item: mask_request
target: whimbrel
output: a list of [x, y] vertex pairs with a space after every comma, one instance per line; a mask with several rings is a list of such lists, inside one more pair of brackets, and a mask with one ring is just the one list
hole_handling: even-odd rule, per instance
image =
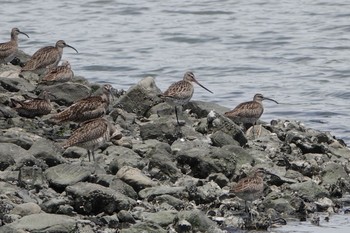
[[17, 28], [13, 28], [11, 31], [11, 40], [7, 42], [3, 43], [0, 43], [0, 64], [5, 63], [11, 62], [13, 60], [18, 49], [18, 35], [21, 34], [26, 35], [29, 39], [29, 37], [26, 33], [22, 32]]
[[90, 156], [91, 154], [95, 162], [95, 158], [94, 151], [100, 147], [112, 138], [118, 140], [122, 138], [122, 134], [116, 128], [113, 124], [104, 118], [95, 118], [97, 119], [90, 120], [83, 123], [79, 128], [74, 131], [70, 137], [63, 146], [64, 150], [65, 149], [72, 146], [76, 146], [84, 148], [88, 151], [88, 155], [89, 161], [91, 161]]
[[245, 201], [245, 209], [249, 214], [249, 209], [247, 203], [247, 201], [253, 201], [257, 199], [262, 195], [264, 188], [263, 178], [264, 176], [267, 172], [265, 169], [261, 168], [256, 168], [251, 171], [251, 174], [247, 177], [240, 179], [237, 183], [229, 192], [233, 192], [236, 196]]
[[50, 100], [49, 95], [52, 95], [47, 91], [43, 91], [42, 96], [44, 97], [40, 98], [28, 98], [27, 96], [27, 99], [22, 101], [18, 101], [14, 99], [10, 99], [14, 107], [20, 116], [26, 117], [29, 118], [33, 118], [36, 116], [41, 116], [46, 115], [50, 113], [52, 109], [52, 106]]
[[73, 71], [72, 71], [70, 63], [67, 61], [62, 61], [62, 65], [58, 66], [55, 68], [50, 69], [48, 73], [44, 76], [40, 82], [40, 83], [45, 84], [51, 84], [60, 82], [64, 82], [71, 81], [74, 75]]
[[22, 69], [22, 72], [29, 71], [40, 73], [44, 70], [45, 72], [46, 70], [44, 69], [49, 69], [57, 67], [58, 64], [61, 59], [64, 47], [69, 47], [76, 51], [78, 54], [78, 51], [73, 47], [67, 44], [62, 40], [58, 40], [60, 41], [57, 41], [55, 46], [50, 46], [44, 47], [35, 52], [28, 62], [25, 65]]
[[181, 106], [186, 104], [189, 102], [193, 95], [194, 91], [193, 82], [197, 84], [203, 88], [204, 89], [211, 93], [214, 93], [202, 85], [197, 81], [193, 72], [186, 72], [184, 75], [183, 80], [173, 83], [164, 93], [159, 96], [167, 101], [169, 104], [174, 105], [177, 122], [178, 125], [180, 125], [178, 118], [178, 115], [177, 106]]
[[236, 123], [251, 124], [254, 126], [264, 112], [264, 108], [262, 102], [264, 100], [269, 100], [274, 102], [278, 104], [278, 102], [270, 98], [264, 97], [261, 93], [260, 95], [259, 93], [254, 95], [253, 101], [250, 101], [241, 103], [232, 110], [228, 112], [225, 113], [225, 116], [229, 118]]
[[113, 87], [109, 84], [105, 84], [103, 87], [103, 94], [98, 96], [90, 96], [86, 98], [79, 100], [64, 110], [52, 116], [51, 118], [54, 122], [59, 123], [70, 121], [78, 122], [82, 122], [99, 117], [105, 115], [108, 110], [109, 105], [112, 94]]

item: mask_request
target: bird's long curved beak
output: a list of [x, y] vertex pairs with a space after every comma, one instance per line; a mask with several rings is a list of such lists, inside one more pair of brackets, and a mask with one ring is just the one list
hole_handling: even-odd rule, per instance
[[19, 31], [18, 32], [28, 37], [29, 38], [30, 38], [26, 33]]
[[269, 100], [275, 102], [276, 104], [280, 104], [278, 102], [270, 98], [264, 97], [264, 100]]
[[74, 47], [67, 44], [66, 45], [66, 46], [71, 48], [76, 51], [77, 54], [78, 52]]
[[196, 80], [195, 81], [196, 85], [197, 84], [204, 89], [209, 92], [213, 94], [213, 92], [208, 89], [201, 84]]

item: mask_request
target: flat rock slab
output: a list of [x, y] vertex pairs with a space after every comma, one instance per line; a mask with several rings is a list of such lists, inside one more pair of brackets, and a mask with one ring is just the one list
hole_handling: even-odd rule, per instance
[[50, 185], [59, 188], [64, 188], [67, 186], [72, 185], [85, 180], [92, 174], [91, 170], [88, 169], [77, 164], [61, 164], [50, 168], [46, 170], [45, 174], [48, 181]]
[[33, 214], [22, 218], [12, 223], [0, 228], [0, 232], [7, 232], [17, 230], [24, 230], [28, 232], [43, 233], [56, 233], [58, 232], [63, 233], [67, 233], [74, 232], [76, 225], [76, 220], [71, 217], [63, 215], [42, 213], [38, 214]]
[[178, 187], [162, 186], [158, 186], [156, 187], [146, 188], [140, 191], [139, 194], [140, 198], [145, 199], [152, 196], [158, 196], [166, 194], [178, 197], [181, 197], [184, 192], [186, 192], [186, 187]]
[[136, 201], [110, 188], [105, 187], [100, 185], [91, 183], [80, 182], [66, 188], [67, 194], [73, 197], [74, 201], [73, 205], [76, 211], [80, 213], [87, 214], [91, 213], [96, 214], [103, 212], [110, 214], [117, 211], [130, 209], [134, 205], [136, 205]]
[[144, 174], [139, 169], [127, 166], [123, 166], [117, 173], [116, 176], [131, 186], [136, 190], [134, 191], [139, 191], [147, 187], [150, 187], [157, 186], [157, 183], [150, 178], [148, 177]]

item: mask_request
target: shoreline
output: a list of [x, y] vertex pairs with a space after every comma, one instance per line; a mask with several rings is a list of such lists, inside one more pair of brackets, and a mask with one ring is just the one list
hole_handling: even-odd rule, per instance
[[[86, 150], [75, 146], [64, 150], [58, 145], [69, 137], [78, 124], [72, 123], [56, 125], [49, 121], [49, 115], [32, 119], [21, 117], [9, 106], [9, 98], [22, 98], [23, 93], [33, 96], [46, 89], [56, 96], [52, 101], [54, 109], [51, 114], [68, 106], [77, 100], [100, 91], [100, 85], [90, 83], [82, 77], [74, 77], [72, 82], [38, 86], [39, 76], [30, 73], [22, 78], [17, 78], [19, 67], [11, 65], [0, 65], [1, 103], [1, 123], [0, 150], [3, 154], [0, 163], [0, 206], [3, 211], [0, 215], [0, 231], [19, 232], [23, 230], [39, 232], [71, 232], [85, 230], [92, 232], [139, 232], [143, 230], [147, 232], [223, 232], [227, 229], [256, 229], [266, 230], [276, 225], [283, 225], [286, 219], [291, 217], [305, 221], [311, 221], [316, 212], [328, 213], [331, 219], [333, 214], [343, 211], [343, 206], [350, 203], [348, 199], [342, 200], [350, 193], [350, 150], [345, 144], [330, 133], [307, 128], [301, 122], [277, 119], [264, 124], [258, 137], [251, 132], [243, 133], [240, 127], [222, 115], [228, 108], [209, 102], [193, 101], [186, 105], [182, 118], [187, 124], [178, 128], [172, 108], [157, 97], [160, 91], [152, 77], [146, 77], [126, 91], [116, 91], [107, 117], [123, 134], [122, 139], [108, 143], [96, 152], [97, 164], [88, 163]], [[252, 206], [257, 216], [251, 221], [244, 214], [244, 201], [228, 191], [241, 178], [246, 176], [252, 167], [263, 167], [272, 174], [264, 178], [265, 188], [261, 199]]]

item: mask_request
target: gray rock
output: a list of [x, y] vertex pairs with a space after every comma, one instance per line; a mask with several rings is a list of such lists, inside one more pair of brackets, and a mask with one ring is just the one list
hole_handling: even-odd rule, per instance
[[8, 143], [0, 143], [0, 149], [1, 153], [0, 160], [0, 171], [3, 171], [8, 167], [16, 163], [14, 159], [18, 154], [18, 153], [22, 153], [23, 155], [23, 149], [20, 147], [14, 144]]
[[78, 164], [61, 164], [50, 168], [45, 171], [45, 175], [50, 185], [51, 186], [57, 189], [61, 190], [65, 188], [67, 186], [72, 185], [81, 181], [85, 181], [92, 173], [88, 168], [83, 167]]
[[56, 233], [58, 232], [63, 233], [67, 233], [74, 232], [76, 221], [75, 219], [68, 216], [54, 214], [40, 213], [38, 214], [34, 214], [26, 216], [10, 224], [6, 225], [6, 228], [0, 226], [0, 233], [3, 229], [22, 230], [31, 232], [44, 233]]
[[206, 183], [202, 186], [197, 187], [197, 192], [194, 194], [196, 195], [191, 197], [196, 201], [197, 204], [210, 203], [211, 203], [217, 199], [222, 193], [222, 191], [218, 184], [212, 181]]
[[124, 210], [120, 210], [122, 211], [119, 211], [117, 217], [118, 215], [118, 219], [122, 222], [134, 223], [136, 222], [135, 220], [129, 211]]
[[42, 139], [43, 138], [35, 134], [28, 132], [22, 128], [14, 127], [15, 128], [10, 128], [5, 130], [1, 138], [0, 136], [0, 142], [8, 143], [12, 143], [17, 145], [27, 150], [31, 147], [34, 142], [40, 139]]
[[154, 78], [150, 77], [146, 77], [140, 81], [135, 85], [129, 88], [125, 95], [124, 95], [119, 98], [113, 108], [120, 108], [125, 110], [125, 111], [134, 113], [140, 116], [144, 116], [147, 111], [153, 106], [162, 101], [160, 99], [157, 95], [161, 93], [160, 89], [155, 84]]
[[167, 231], [157, 224], [149, 222], [150, 223], [141, 222], [133, 225], [129, 228], [125, 229], [123, 229], [119, 232], [124, 233], [138, 233], [142, 232], [153, 233], [167, 233]]
[[134, 188], [135, 191], [138, 191], [148, 187], [156, 186], [157, 184], [156, 182], [152, 180], [141, 172], [139, 169], [127, 166], [123, 166], [117, 173], [116, 176]]
[[322, 173], [322, 184], [325, 185], [335, 185], [338, 181], [341, 178], [350, 181], [350, 180], [349, 176], [345, 170], [343, 165], [337, 163], [331, 162], [330, 162], [323, 164], [324, 167]]
[[58, 164], [60, 164], [64, 162], [64, 160], [61, 155], [60, 150], [57, 145], [52, 142], [52, 141], [45, 139], [42, 139], [35, 141], [32, 146], [29, 150], [28, 152], [34, 156], [34, 157], [42, 160], [46, 162], [46, 163], [49, 167], [54, 166]]
[[68, 200], [67, 200], [63, 198], [52, 198], [48, 200], [40, 205], [40, 206], [42, 209], [44, 211], [48, 213], [57, 213], [58, 209], [59, 211], [60, 206], [62, 206], [68, 203]]
[[120, 179], [114, 178], [111, 182], [109, 186], [110, 188], [119, 192], [133, 199], [137, 199], [138, 197], [138, 195], [134, 189], [129, 185]]
[[177, 198], [173, 196], [168, 194], [163, 194], [165, 195], [156, 196], [154, 200], [158, 203], [163, 204], [161, 203], [166, 203], [173, 207], [177, 210], [179, 210], [183, 209], [185, 205], [185, 201], [179, 198]]
[[41, 210], [40, 206], [35, 203], [29, 202], [31, 203], [26, 203], [20, 204], [16, 206], [12, 209], [10, 213], [12, 214], [16, 214], [23, 217], [24, 216], [30, 215], [33, 214], [38, 214], [42, 211]]
[[199, 119], [200, 118], [207, 117], [210, 111], [214, 110], [219, 113], [223, 115], [226, 112], [230, 110], [229, 108], [221, 106], [221, 105], [214, 103], [210, 102], [198, 101], [190, 101], [188, 104], [184, 105], [184, 108], [187, 109], [191, 109], [191, 112], [197, 115]]
[[12, 78], [0, 77], [0, 86], [1, 86], [5, 89], [10, 92], [20, 92], [18, 91], [25, 92], [31, 92], [35, 90], [35, 86], [26, 80], [22, 78]]
[[46, 180], [44, 176], [42, 168], [36, 165], [32, 166], [21, 166], [18, 178], [18, 182], [19, 186], [25, 188], [29, 190], [34, 189], [40, 189], [46, 187]]
[[132, 206], [136, 204], [136, 201], [112, 189], [96, 184], [81, 182], [70, 186], [66, 188], [67, 195], [69, 195], [73, 198], [74, 202], [73, 206], [75, 210], [79, 213], [88, 214], [95, 214], [99, 213], [104, 212], [108, 214], [112, 214], [113, 212], [131, 208]]
[[171, 210], [167, 211], [160, 211], [153, 213], [147, 212], [143, 212], [141, 216], [144, 221], [154, 223], [159, 225], [165, 228], [172, 223], [175, 217], [176, 217], [178, 213], [179, 212], [174, 210]]
[[[119, 225], [119, 220], [116, 214], [109, 216], [104, 216], [102, 217], [102, 221], [106, 224], [107, 224], [108, 227], [111, 228], [117, 229]], [[122, 211], [124, 211], [123, 209]]]
[[121, 167], [126, 166], [142, 168], [146, 165], [140, 161], [143, 159], [135, 152], [132, 150], [128, 148], [117, 146], [110, 146], [104, 151], [108, 156], [108, 160], [107, 158], [106, 164], [109, 164], [109, 170], [112, 174], [116, 174]]
[[208, 180], [210, 181], [212, 180], [222, 188], [223, 187], [228, 185], [229, 181], [229, 180], [224, 174], [220, 173], [213, 173], [208, 176]]
[[224, 116], [214, 111], [212, 111], [208, 114], [207, 118], [209, 129], [213, 131], [214, 134], [217, 131], [221, 131], [229, 135], [235, 140], [242, 146], [246, 144], [247, 143], [247, 139], [243, 132], [238, 125], [237, 125], [232, 121]]
[[193, 233], [194, 232], [213, 232], [218, 228], [216, 224], [216, 223], [211, 220], [202, 212], [198, 210], [193, 210], [189, 211], [182, 211], [178, 213], [176, 224], [178, 229], [178, 224], [183, 220], [185, 220], [191, 224]]
[[87, 86], [82, 84], [69, 82], [64, 82], [66, 83], [59, 83], [54, 85], [46, 86], [39, 86], [38, 89], [42, 90], [46, 90], [48, 91], [56, 97], [51, 101], [58, 103], [56, 104], [68, 106], [80, 99], [87, 97], [91, 94], [91, 89]]
[[317, 184], [311, 180], [300, 183], [298, 183], [290, 185], [290, 187], [293, 191], [297, 192], [299, 196], [303, 198], [305, 200], [311, 202], [319, 198], [321, 198], [329, 196], [329, 192], [323, 187]]
[[296, 210], [290, 203], [290, 200], [287, 199], [283, 197], [278, 197], [276, 198], [273, 194], [265, 197], [263, 203], [265, 208], [271, 208], [277, 211], [277, 212], [289, 215], [295, 214]]
[[166, 186], [162, 185], [164, 186], [159, 186], [155, 187], [142, 189], [139, 193], [140, 198], [145, 199], [150, 198], [148, 197], [153, 197], [166, 194], [170, 195], [181, 198], [180, 197], [184, 196], [184, 193], [186, 193], [186, 188], [184, 187], [174, 187]]

